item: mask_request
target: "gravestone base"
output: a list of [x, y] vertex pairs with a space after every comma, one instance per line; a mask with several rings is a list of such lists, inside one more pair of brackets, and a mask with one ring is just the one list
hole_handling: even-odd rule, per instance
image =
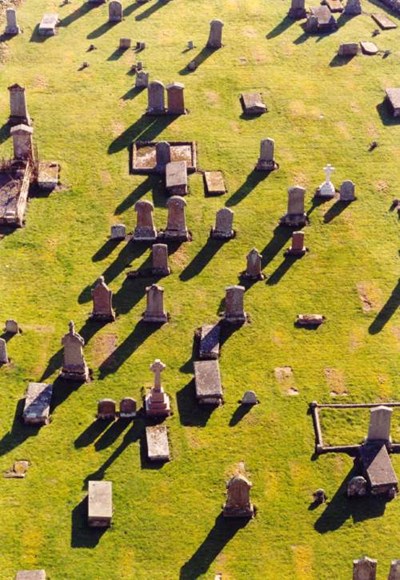
[[243, 315], [232, 315], [226, 316], [224, 312], [223, 317], [223, 321], [227, 323], [232, 324], [240, 325], [245, 323], [248, 319], [247, 313], [245, 312], [244, 311]]
[[80, 382], [88, 382], [89, 378], [89, 369], [86, 364], [84, 366], [80, 365], [76, 365], [67, 367], [63, 367], [60, 374], [60, 378], [67, 380], [75, 381]]
[[230, 232], [226, 232], [218, 230], [213, 227], [212, 227], [210, 231], [210, 236], [212, 239], [223, 240], [227, 240], [231, 239], [235, 237], [235, 230], [230, 230]]
[[324, 182], [322, 185], [317, 188], [315, 195], [315, 197], [329, 199], [334, 197], [335, 195], [335, 189], [332, 183], [328, 183]]
[[302, 249], [295, 249], [291, 247], [284, 253], [284, 257], [285, 256], [302, 257], [303, 256], [308, 252], [308, 248], [305, 246], [304, 245]]
[[158, 276], [163, 277], [167, 276], [171, 274], [171, 270], [168, 266], [167, 268], [152, 268], [151, 271], [151, 275], [154, 276]]
[[8, 27], [8, 25], [5, 29], [5, 35], [9, 36], [13, 36], [17, 35], [21, 33], [21, 30], [19, 26], [12, 27]]
[[170, 405], [170, 401], [168, 395], [164, 394], [164, 402], [156, 402], [152, 401], [152, 397], [151, 392], [145, 396], [145, 407], [146, 415], [152, 417], [167, 417], [171, 414]]
[[151, 108], [147, 108], [145, 114], [151, 116], [163, 116], [168, 114], [167, 110], [166, 108], [160, 109]]
[[257, 171], [266, 171], [270, 172], [271, 171], [276, 170], [280, 167], [279, 166], [274, 160], [265, 160], [260, 158], [257, 162], [255, 169]]
[[306, 9], [302, 7], [298, 7], [300, 8], [290, 8], [288, 12], [288, 17], [294, 20], [298, 20], [306, 18], [307, 14]]
[[284, 226], [300, 228], [308, 224], [308, 219], [307, 215], [304, 213], [302, 214], [285, 214], [280, 220], [279, 224]]
[[141, 227], [136, 227], [133, 233], [132, 240], [135, 241], [155, 241], [157, 238], [157, 231], [156, 229]]
[[169, 241], [184, 242], [192, 240], [192, 236], [188, 230], [166, 230], [159, 232], [159, 241]]
[[250, 504], [247, 508], [233, 507], [227, 508], [229, 507], [224, 506], [223, 511], [223, 516], [225, 517], [238, 518], [253, 518], [255, 514], [254, 508], [253, 504]]
[[244, 280], [253, 281], [260, 281], [265, 279], [265, 275], [261, 272], [259, 274], [255, 275], [249, 274], [248, 272], [244, 271], [240, 274], [240, 278]]
[[168, 313], [158, 314], [160, 315], [152, 314], [148, 313], [145, 311], [142, 317], [142, 321], [144, 322], [162, 324], [168, 322], [169, 317]]
[[111, 313], [106, 313], [92, 312], [89, 317], [90, 320], [104, 322], [112, 322], [116, 320], [115, 311], [114, 313], [113, 309]]

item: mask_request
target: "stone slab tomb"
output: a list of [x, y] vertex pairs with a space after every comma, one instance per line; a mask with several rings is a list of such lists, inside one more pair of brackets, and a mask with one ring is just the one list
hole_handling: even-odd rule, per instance
[[367, 557], [362, 558], [353, 561], [353, 580], [376, 580], [377, 566], [377, 560], [372, 559]]
[[18, 160], [7, 162], [0, 172], [0, 224], [15, 227], [23, 227], [24, 221], [28, 198], [32, 170], [30, 164], [21, 164]]
[[230, 209], [225, 207], [217, 211], [216, 215], [216, 219], [215, 226], [211, 230], [210, 235], [212, 239], [227, 240], [232, 238], [235, 236], [235, 232], [232, 227], [233, 225], [234, 212]]
[[108, 527], [111, 525], [113, 512], [112, 491], [112, 482], [106, 481], [88, 481], [88, 525], [91, 527]]
[[322, 324], [325, 320], [325, 316], [324, 316], [320, 314], [299, 314], [296, 318], [296, 325], [299, 326], [318, 326]]
[[15, 580], [46, 580], [47, 576], [45, 571], [46, 570], [43, 569], [39, 570], [24, 570], [18, 571], [15, 577]]
[[311, 33], [320, 33], [331, 32], [337, 29], [337, 23], [328, 6], [319, 6], [315, 7], [311, 7], [304, 27], [306, 32]]
[[6, 11], [6, 23], [5, 34], [8, 35], [12, 36], [20, 34], [21, 31], [19, 26], [17, 22], [17, 16], [15, 8], [7, 8]]
[[194, 361], [195, 387], [196, 398], [200, 405], [219, 405], [223, 403], [223, 395], [219, 365], [218, 360], [206, 360], [202, 361]]
[[168, 427], [161, 425], [150, 427], [146, 427], [146, 438], [148, 459], [151, 461], [170, 461], [170, 453], [167, 428]]
[[394, 470], [392, 464], [386, 445], [381, 443], [367, 443], [360, 447], [360, 465], [363, 475], [367, 481], [367, 489], [373, 495], [384, 495], [391, 499], [395, 496], [398, 490], [398, 479]]
[[359, 54], [360, 48], [358, 43], [354, 42], [352, 43], [344, 43], [339, 46], [338, 53], [339, 56], [347, 57], [351, 57], [355, 56]]
[[183, 196], [188, 193], [187, 165], [186, 161], [173, 161], [166, 164], [165, 173], [165, 180], [167, 193], [170, 195], [178, 195]]
[[111, 399], [106, 398], [99, 401], [97, 407], [97, 413], [96, 418], [106, 420], [112, 419], [113, 421], [116, 417], [116, 405], [115, 401]]
[[58, 14], [52, 13], [47, 13], [43, 15], [43, 16], [39, 26], [38, 32], [40, 36], [52, 36], [56, 34], [56, 28], [60, 22], [59, 19]]
[[226, 188], [222, 171], [205, 171], [203, 175], [204, 177], [205, 191], [207, 195], [221, 195], [226, 193]]
[[100, 276], [97, 281], [95, 287], [91, 291], [93, 303], [93, 310], [90, 316], [90, 319], [102, 321], [115, 321], [115, 313], [112, 307], [112, 298], [113, 294], [112, 292], [105, 283], [104, 276]]
[[344, 14], [347, 16], [356, 16], [362, 14], [362, 11], [361, 0], [347, 0], [346, 4], [344, 8]]
[[130, 156], [129, 162], [131, 174], [140, 174], [144, 175], [159, 174], [164, 174], [166, 164], [172, 161], [186, 161], [188, 174], [196, 172], [197, 166], [196, 142], [180, 141], [160, 142], [134, 141], [130, 146], [129, 150]]
[[254, 515], [254, 507], [250, 499], [250, 491], [252, 486], [251, 482], [243, 475], [239, 474], [232, 477], [227, 484], [227, 500], [223, 507], [223, 517], [231, 517], [238, 518], [236, 517], [252, 518]]
[[393, 117], [397, 117], [400, 116], [400, 88], [388, 88], [385, 90], [386, 94], [386, 98], [391, 107], [392, 115]]
[[378, 47], [373, 42], [367, 41], [362, 41], [364, 42], [360, 42], [361, 49], [363, 54], [370, 55], [376, 55], [379, 51]]
[[394, 29], [397, 28], [397, 24], [395, 23], [383, 13], [372, 13], [371, 16], [374, 21], [379, 25], [381, 29], [386, 30]]
[[332, 13], [339, 13], [343, 12], [343, 6], [341, 1], [339, 0], [324, 0], [324, 3], [329, 9]]
[[53, 389], [53, 385], [51, 384], [30, 382], [26, 391], [24, 407], [22, 416], [25, 424], [38, 425], [45, 425], [49, 423], [50, 419], [50, 408]]
[[247, 115], [259, 115], [264, 113], [267, 111], [267, 107], [263, 101], [261, 93], [242, 93], [240, 97], [241, 105], [242, 105], [243, 113]]
[[219, 355], [220, 347], [220, 324], [215, 324], [213, 325], [203, 325], [199, 330], [199, 350], [199, 359], [218, 359]]

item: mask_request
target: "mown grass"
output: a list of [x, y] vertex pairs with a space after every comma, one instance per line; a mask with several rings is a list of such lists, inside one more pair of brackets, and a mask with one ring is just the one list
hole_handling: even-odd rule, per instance
[[[286, 21], [287, 4], [257, 0], [178, 0], [124, 5], [125, 21], [107, 28], [107, 5], [91, 9], [76, 1], [61, 7], [54, 1], [31, 0], [21, 5], [17, 14], [24, 33], [8, 42], [7, 59], [0, 68], [2, 125], [8, 119], [8, 86], [17, 81], [25, 86], [40, 158], [60, 160], [65, 190], [30, 200], [26, 227], [1, 239], [1, 316], [17, 318], [24, 332], [8, 342], [12, 365], [1, 368], [1, 470], [7, 470], [16, 459], [29, 459], [32, 465], [26, 479], [2, 481], [0, 578], [12, 578], [17, 569], [44, 567], [51, 578], [115, 580], [122, 578], [210, 578], [220, 571], [224, 578], [349, 578], [353, 559], [365, 554], [378, 559], [382, 578], [400, 549], [397, 529], [400, 509], [398, 499], [387, 505], [383, 515], [380, 503], [348, 504], [337, 491], [352, 467], [352, 459], [337, 454], [311, 461], [314, 439], [307, 405], [310, 400], [381, 401], [399, 399], [398, 228], [397, 213], [388, 211], [393, 197], [398, 197], [400, 129], [380, 107], [386, 86], [398, 86], [399, 30], [383, 33], [375, 39], [380, 48], [393, 51], [387, 59], [358, 57], [343, 66], [330, 66], [340, 42], [369, 39], [377, 25], [366, 15], [346, 21], [334, 35], [305, 38], [299, 24]], [[171, 323], [150, 334], [137, 327], [145, 302], [143, 281], [125, 281], [125, 267], [137, 268], [148, 258], [148, 249], [121, 244], [111, 249], [106, 245], [110, 224], [122, 221], [131, 229], [135, 223], [134, 201], [141, 198], [154, 200], [156, 226], [166, 225], [165, 197], [157, 180], [128, 176], [127, 143], [138, 138], [196, 140], [201, 169], [223, 169], [229, 189], [224, 198], [205, 198], [200, 175], [191, 176], [186, 217], [194, 239], [171, 255], [172, 276], [162, 280]], [[201, 324], [217, 320], [225, 287], [237, 282], [249, 250], [255, 246], [263, 253], [267, 281], [252, 285], [244, 299], [252, 322], [231, 335], [223, 347], [220, 361], [226, 404], [208, 416], [197, 408], [193, 398], [191, 357], [193, 330]], [[102, 433], [91, 428], [98, 398], [140, 397], [142, 387], [151, 384], [149, 365], [157, 356], [168, 365], [163, 378], [175, 412], [169, 424], [173, 461], [159, 469], [148, 469], [141, 459], [142, 420], [130, 425], [110, 425]], [[84, 350], [95, 380], [76, 389], [58, 383], [52, 425], [33, 433], [13, 419], [28, 380], [57, 379], [60, 341], [70, 319], [90, 338]], [[134, 60], [143, 60], [153, 79], [184, 81], [186, 104], [191, 113], [172, 122], [143, 118], [147, 100], [145, 90], [132, 98], [133, 77], [127, 73]], [[274, 228], [286, 208], [286, 187], [297, 183], [306, 187], [311, 221], [305, 232], [310, 254], [287, 269], [282, 254], [289, 237]], [[256, 519], [240, 530], [218, 519], [226, 480], [244, 460], [253, 483], [253, 500], [259, 510]], [[82, 503], [90, 476], [114, 481], [114, 526], [100, 537], [85, 528]], [[337, 215], [334, 201], [314, 207], [311, 194], [323, 179], [323, 167], [328, 161], [335, 166], [334, 184], [353, 179], [359, 200]], [[94, 332], [86, 320], [90, 307], [90, 287], [102, 272], [114, 292], [118, 320]], [[234, 209], [237, 238], [220, 247], [205, 245], [216, 211], [225, 204]], [[209, 21], [216, 16], [224, 21], [224, 48], [210, 55], [193, 74], [179, 74], [206, 43]], [[343, 416], [324, 420], [332, 443], [360, 441], [366, 420]], [[274, 137], [280, 170], [260, 181], [251, 175], [262, 137]], [[270, 111], [258, 119], [242, 120], [238, 96], [244, 90], [261, 90]], [[57, 11], [63, 23], [56, 37], [36, 43], [35, 28], [44, 12]], [[328, 322], [315, 332], [293, 328], [293, 322], [298, 312], [322, 312]], [[230, 427], [240, 396], [251, 387], [262, 403]], [[114, 58], [120, 36], [147, 42], [146, 50], [135, 57], [133, 50]], [[333, 503], [314, 511], [308, 509], [314, 489], [323, 486]], [[274, 368], [289, 365], [294, 371], [289, 381], [275, 379]], [[114, 343], [117, 347], [113, 367], [102, 367]], [[10, 138], [1, 144], [0, 156], [11, 155]], [[183, 52], [189, 38], [196, 42], [193, 52]], [[372, 139], [380, 144], [371, 154], [367, 148]], [[375, 4], [364, 2], [366, 12], [376, 11]], [[287, 396], [288, 388], [297, 388], [299, 396]], [[91, 63], [88, 69], [77, 71], [83, 61]], [[398, 417], [394, 413], [394, 433], [398, 433]], [[92, 42], [98, 49], [86, 53]]]

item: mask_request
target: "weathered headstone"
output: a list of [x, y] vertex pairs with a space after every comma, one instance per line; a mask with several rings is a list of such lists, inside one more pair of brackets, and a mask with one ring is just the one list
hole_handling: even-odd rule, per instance
[[85, 343], [84, 339], [76, 332], [74, 323], [71, 321], [69, 324], [69, 331], [62, 339], [61, 343], [63, 347], [63, 363], [60, 377], [67, 380], [83, 381], [87, 381], [89, 377], [89, 371], [83, 355], [83, 347]]
[[124, 240], [126, 236], [126, 226], [123, 224], [115, 224], [111, 226], [111, 240]]
[[221, 20], [215, 19], [210, 22], [210, 30], [209, 37], [207, 43], [207, 48], [217, 49], [222, 47], [222, 31], [224, 24]]
[[355, 193], [355, 187], [354, 183], [350, 180], [346, 180], [341, 184], [340, 189], [340, 201], [350, 202], [356, 200]]
[[135, 229], [133, 233], [133, 240], [140, 241], [149, 241], [157, 239], [157, 231], [154, 225], [152, 212], [153, 214], [154, 208], [153, 203], [147, 200], [140, 200], [135, 204], [134, 208], [137, 213], [137, 223]]
[[369, 442], [377, 440], [389, 441], [390, 437], [391, 416], [392, 416], [393, 409], [388, 407], [382, 406], [371, 409], [370, 416], [370, 420], [367, 439]]
[[216, 214], [216, 221], [215, 225], [211, 230], [211, 237], [215, 239], [231, 239], [235, 234], [232, 228], [233, 224], [234, 213], [231, 209], [224, 207], [219, 210]]
[[17, 35], [21, 32], [20, 28], [17, 23], [17, 19], [16, 12], [15, 8], [7, 8], [6, 11], [6, 23], [5, 34], [8, 35]]
[[158, 359], [157, 359], [150, 365], [150, 369], [154, 374], [154, 385], [146, 396], [145, 399], [145, 409], [148, 416], [164, 417], [169, 416], [171, 412], [170, 407], [170, 401], [169, 397], [165, 392], [161, 384], [161, 374], [167, 366]]
[[154, 80], [148, 84], [148, 104], [147, 113], [154, 115], [165, 114], [165, 88], [163, 83], [158, 80]]
[[22, 124], [27, 125], [31, 125], [31, 119], [28, 112], [25, 92], [25, 88], [17, 84], [15, 84], [8, 87], [9, 92], [10, 96], [10, 114], [8, 122], [12, 125], [18, 125]]
[[21, 124], [12, 127], [10, 133], [13, 141], [13, 145], [14, 159], [19, 160], [27, 161], [34, 160], [34, 155], [33, 140], [32, 136], [33, 132], [33, 128], [27, 125]]
[[396, 560], [392, 560], [391, 562], [390, 569], [388, 577], [388, 580], [400, 580], [400, 560], [398, 559]]
[[261, 140], [260, 146], [260, 155], [256, 165], [255, 169], [259, 171], [271, 171], [278, 168], [277, 164], [274, 159], [274, 151], [275, 143], [273, 139], [268, 138]]
[[43, 15], [43, 16], [39, 25], [38, 32], [39, 36], [52, 36], [56, 34], [56, 27], [58, 26], [59, 22], [58, 14], [54, 13], [47, 13]]
[[25, 397], [25, 401], [23, 413], [23, 420], [25, 424], [40, 425], [45, 425], [49, 423], [50, 417], [50, 407], [53, 388], [52, 384], [29, 382]]
[[265, 113], [267, 110], [267, 108], [260, 93], [242, 93], [240, 97], [241, 105], [242, 105], [243, 113], [247, 115], [259, 115]]
[[244, 299], [245, 287], [238, 285], [226, 287], [224, 321], [231, 323], [243, 323], [247, 320], [247, 315], [244, 309]]
[[223, 509], [223, 517], [241, 517], [250, 518], [254, 516], [254, 507], [250, 500], [250, 490], [252, 485], [248, 479], [243, 475], [239, 474], [232, 477], [227, 484], [227, 499]]
[[5, 339], [0, 338], [0, 365], [9, 363], [9, 360], [7, 352], [7, 344], [5, 340]]
[[199, 339], [199, 359], [218, 359], [219, 355], [220, 345], [220, 324], [215, 324], [213, 325], [204, 325], [200, 328]]
[[126, 50], [130, 48], [131, 48], [131, 39], [129, 38], [120, 38], [119, 45], [119, 49], [122, 50]]
[[338, 53], [339, 56], [347, 57], [356, 56], [359, 52], [359, 45], [360, 44], [352, 42], [354, 43], [344, 43], [339, 46]]
[[97, 418], [106, 420], [111, 419], [116, 419], [116, 404], [114, 400], [107, 398], [98, 401], [97, 409]]
[[120, 22], [122, 21], [123, 17], [122, 3], [118, 0], [112, 0], [109, 5], [109, 22], [115, 23]]
[[280, 224], [291, 227], [301, 227], [307, 224], [307, 217], [305, 211], [305, 189], [298, 186], [288, 188], [288, 205], [287, 212], [280, 220]]
[[111, 525], [113, 512], [112, 491], [112, 482], [104, 481], [88, 481], [88, 525], [91, 527], [107, 527]]
[[161, 141], [156, 143], [156, 168], [159, 173], [165, 173], [167, 164], [171, 162], [171, 149], [170, 144], [166, 141]]
[[196, 398], [199, 404], [212, 405], [221, 405], [223, 402], [223, 395], [219, 364], [218, 360], [213, 359], [211, 360], [194, 361], [195, 387]]
[[376, 580], [377, 560], [371, 559], [367, 557], [363, 557], [363, 558], [353, 561], [353, 580]]
[[7, 319], [5, 325], [5, 332], [7, 333], [14, 334], [18, 334], [20, 331], [18, 323], [15, 320], [11, 319]]
[[255, 247], [253, 248], [246, 257], [247, 261], [246, 270], [243, 272], [242, 277], [247, 279], [254, 280], [260, 280], [264, 278], [264, 276], [261, 271], [262, 267], [262, 256]]
[[375, 43], [368, 41], [362, 41], [364, 42], [360, 42], [361, 49], [363, 54], [370, 55], [374, 55], [378, 54], [379, 50]]
[[105, 283], [104, 276], [100, 276], [96, 282], [95, 288], [92, 289], [93, 309], [91, 316], [92, 319], [104, 321], [115, 321], [115, 313], [112, 307], [112, 292]]
[[353, 476], [349, 481], [347, 485], [347, 493], [346, 491], [348, 497], [364, 497], [367, 493], [367, 483], [366, 479], [362, 476]]
[[171, 196], [166, 203], [168, 211], [167, 225], [164, 234], [165, 239], [184, 241], [189, 240], [189, 233], [186, 225], [185, 208], [187, 204], [185, 200], [179, 196]]
[[154, 244], [152, 247], [152, 275], [158, 275], [165, 276], [170, 274], [170, 269], [168, 263], [168, 248], [167, 244]]
[[306, 17], [305, 0], [291, 0], [291, 6], [288, 13], [288, 16], [293, 19], [302, 19]]
[[343, 13], [348, 16], [353, 16], [360, 15], [362, 14], [362, 10], [361, 1], [359, 0], [347, 0]]
[[247, 390], [244, 394], [241, 400], [241, 404], [244, 405], [254, 405], [258, 404], [258, 400], [255, 392], [251, 390]]
[[331, 180], [331, 175], [335, 168], [328, 163], [324, 168], [325, 176], [325, 180], [319, 187], [315, 195], [318, 197], [326, 198], [330, 198], [334, 197], [335, 193], [335, 188]]
[[303, 231], [296, 231], [298, 232], [293, 232], [292, 236], [291, 245], [287, 251], [285, 255], [292, 256], [302, 256], [308, 251], [304, 244], [304, 239], [305, 235]]
[[166, 89], [167, 95], [167, 110], [168, 114], [175, 115], [181, 115], [186, 114], [187, 110], [185, 109], [184, 100], [184, 85], [178, 82], [174, 82], [174, 83], [167, 85]]
[[187, 173], [187, 162], [183, 160], [184, 161], [172, 161], [166, 165], [165, 172], [166, 190], [169, 195], [178, 195], [182, 196], [188, 194], [188, 189], [187, 182], [188, 184]]
[[119, 410], [119, 414], [120, 418], [132, 418], [136, 416], [137, 408], [137, 404], [136, 400], [130, 397], [124, 397], [120, 402]]
[[149, 84], [149, 73], [148, 73], [143, 70], [136, 72], [135, 84], [135, 88], [147, 88]]
[[154, 284], [146, 288], [146, 301], [147, 299], [146, 309], [143, 315], [143, 321], [145, 322], [164, 323], [168, 321], [168, 316], [164, 308], [164, 288], [160, 286]]
[[162, 425], [157, 425], [150, 427], [146, 427], [146, 438], [148, 457], [149, 461], [170, 461], [170, 452], [169, 447], [167, 427]]

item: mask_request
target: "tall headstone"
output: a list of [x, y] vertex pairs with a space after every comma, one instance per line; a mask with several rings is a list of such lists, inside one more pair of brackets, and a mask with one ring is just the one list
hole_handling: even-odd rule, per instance
[[306, 18], [305, 0], [292, 0], [291, 2], [291, 6], [287, 15], [291, 18], [296, 20]]
[[369, 442], [377, 440], [380, 441], [389, 441], [390, 437], [391, 416], [392, 416], [393, 409], [388, 407], [382, 406], [371, 409], [370, 416], [370, 420], [367, 439]]
[[158, 80], [154, 80], [148, 84], [148, 104], [147, 113], [155, 115], [164, 114], [165, 112], [165, 88], [163, 83]]
[[244, 299], [245, 287], [238, 285], [226, 287], [225, 302], [225, 307], [224, 320], [230, 323], [237, 324], [244, 323], [247, 318], [246, 312], [244, 310]]
[[269, 138], [261, 140], [260, 145], [260, 155], [255, 169], [259, 171], [271, 171], [278, 168], [277, 164], [274, 159], [274, 151], [275, 143], [273, 139]]
[[222, 47], [222, 31], [224, 24], [221, 20], [215, 19], [210, 22], [210, 30], [209, 37], [207, 43], [207, 48], [218, 49]]
[[343, 13], [348, 16], [352, 16], [361, 15], [362, 11], [361, 0], [347, 0], [346, 4], [344, 8]]
[[216, 219], [215, 226], [211, 230], [211, 237], [215, 239], [220, 239], [225, 240], [234, 237], [233, 223], [234, 213], [231, 209], [224, 207], [217, 211], [216, 215]]
[[7, 8], [6, 11], [6, 23], [5, 34], [8, 35], [17, 35], [21, 32], [20, 28], [17, 23], [17, 19], [16, 12], [15, 8]]
[[287, 250], [286, 255], [291, 256], [302, 256], [308, 251], [304, 244], [304, 239], [305, 235], [303, 231], [296, 231], [298, 232], [293, 232], [292, 236], [291, 247]]
[[14, 125], [18, 125], [22, 124], [27, 125], [31, 125], [31, 119], [28, 112], [25, 92], [25, 88], [17, 84], [15, 84], [8, 87], [9, 92], [10, 96], [10, 109], [9, 124]]
[[255, 247], [249, 253], [246, 258], [247, 258], [247, 262], [246, 269], [242, 276], [245, 278], [252, 280], [260, 280], [264, 278], [262, 271], [262, 256]]
[[321, 184], [317, 190], [316, 195], [318, 197], [326, 198], [330, 198], [334, 197], [335, 193], [335, 188], [331, 180], [332, 172], [336, 169], [332, 165], [328, 164], [324, 167], [325, 177], [325, 181]]
[[307, 224], [307, 216], [305, 212], [305, 189], [298, 186], [288, 188], [288, 204], [287, 213], [280, 219], [280, 224], [291, 227], [301, 227]]
[[179, 196], [171, 196], [166, 203], [168, 211], [167, 226], [164, 232], [165, 239], [187, 241], [189, 238], [189, 233], [186, 225], [185, 208], [187, 204], [185, 200]]
[[7, 344], [5, 340], [5, 339], [0, 338], [0, 365], [9, 363], [9, 360], [7, 352]]
[[168, 315], [164, 308], [164, 288], [160, 286], [154, 284], [146, 288], [146, 309], [143, 315], [143, 321], [145, 322], [164, 323], [168, 321]]
[[354, 183], [350, 180], [346, 180], [342, 184], [341, 183], [339, 195], [340, 193], [340, 201], [349, 202], [354, 201], [356, 200], [355, 193], [355, 187]]
[[137, 223], [135, 229], [133, 233], [133, 239], [137, 241], [149, 241], [157, 239], [157, 231], [154, 225], [153, 219], [153, 215], [154, 207], [151, 201], [145, 200], [140, 200], [135, 204], [134, 208], [137, 213]]
[[168, 114], [175, 115], [182, 115], [187, 112], [185, 108], [184, 101], [184, 85], [178, 82], [174, 82], [174, 83], [167, 85], [166, 89], [167, 95], [167, 110]]
[[112, 0], [109, 5], [109, 22], [115, 23], [120, 22], [122, 21], [123, 17], [122, 3], [118, 0]]
[[149, 73], [142, 70], [136, 72], [135, 83], [135, 88], [147, 88], [149, 84]]
[[105, 283], [104, 276], [100, 276], [97, 281], [95, 286], [92, 290], [93, 308], [91, 315], [92, 319], [104, 321], [115, 321], [115, 313], [112, 307], [112, 292]]
[[170, 413], [170, 401], [169, 397], [165, 392], [161, 384], [161, 374], [167, 366], [159, 359], [157, 359], [150, 365], [150, 369], [154, 374], [154, 385], [145, 398], [145, 404], [146, 414], [150, 416], [167, 417]]
[[167, 244], [154, 244], [152, 247], [152, 274], [165, 276], [170, 274], [170, 269], [168, 263], [168, 248]]
[[14, 159], [26, 161], [33, 161], [34, 159], [33, 137], [32, 136], [33, 132], [33, 128], [27, 125], [21, 124], [12, 127], [10, 132], [13, 142]]
[[156, 143], [156, 170], [160, 173], [165, 173], [167, 164], [171, 162], [171, 149], [170, 144], [166, 141], [161, 141]]
[[371, 559], [367, 557], [363, 557], [363, 558], [353, 561], [353, 580], [376, 580], [377, 564], [377, 560]]
[[69, 324], [69, 331], [62, 339], [61, 343], [63, 347], [63, 363], [60, 377], [67, 380], [83, 381], [87, 381], [89, 377], [89, 371], [83, 353], [83, 347], [85, 343], [84, 339], [76, 332], [74, 323], [71, 321]]
[[227, 484], [227, 499], [223, 509], [223, 517], [241, 517], [250, 518], [254, 516], [254, 507], [250, 500], [250, 490], [252, 486], [251, 482], [247, 478], [240, 474], [232, 477]]
[[392, 560], [391, 562], [390, 569], [388, 577], [388, 580], [400, 580], [400, 560], [398, 559], [396, 560]]

